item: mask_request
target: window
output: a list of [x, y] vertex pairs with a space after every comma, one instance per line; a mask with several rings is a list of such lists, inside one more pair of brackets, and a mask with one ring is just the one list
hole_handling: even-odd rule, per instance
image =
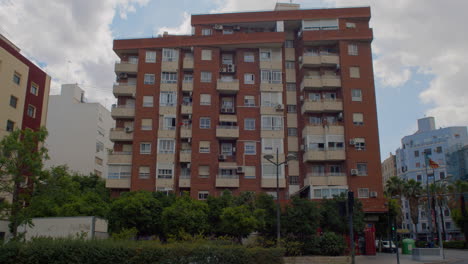
[[355, 143], [355, 149], [358, 150], [365, 150], [365, 139], [363, 138], [356, 138], [354, 139]]
[[153, 96], [143, 96], [143, 107], [153, 107]]
[[209, 50], [203, 49], [201, 53], [201, 60], [212, 60], [212, 50]]
[[161, 77], [161, 83], [177, 83], [177, 73], [175, 72], [162, 72]]
[[206, 82], [208, 83], [212, 81], [212, 73], [210, 72], [201, 72], [201, 82]]
[[244, 84], [254, 84], [255, 82], [255, 78], [254, 74], [250, 73], [245, 73], [244, 76]]
[[39, 88], [37, 84], [33, 83], [31, 84], [30, 93], [31, 93], [37, 96], [39, 91]]
[[102, 142], [98, 141], [96, 143], [96, 152], [100, 152], [104, 150], [104, 144]]
[[294, 48], [294, 45], [293, 40], [286, 40], [285, 43], [285, 48]]
[[175, 145], [175, 140], [173, 139], [164, 139], [160, 138], [159, 140], [158, 138], [158, 153], [163, 154], [170, 154], [174, 153]]
[[446, 228], [447, 229], [451, 229], [451, 222], [445, 222]]
[[233, 34], [233, 29], [223, 29], [223, 33], [224, 35], [229, 34]]
[[245, 96], [244, 99], [244, 106], [250, 107], [254, 107], [255, 105], [255, 97], [253, 96]]
[[224, 155], [230, 156], [233, 155], [233, 144], [231, 143], [221, 143], [221, 154]]
[[445, 172], [440, 172], [439, 177], [439, 179], [445, 179]]
[[[269, 164], [265, 163], [263, 164], [262, 165], [262, 178], [275, 178], [275, 180], [277, 176], [276, 167], [274, 164]], [[284, 165], [282, 165], [279, 167], [278, 174], [279, 178], [283, 178], [284, 176]]]
[[199, 146], [199, 153], [210, 153], [210, 141], [200, 141]]
[[155, 63], [156, 61], [156, 51], [146, 51], [145, 62], [148, 63]]
[[419, 157], [419, 151], [417, 150], [415, 151], [414, 152], [414, 157]]
[[163, 124], [162, 125], [162, 129], [165, 130], [175, 130], [176, 128], [176, 117], [174, 116], [164, 116], [162, 119]]
[[287, 83], [286, 86], [286, 90], [289, 91], [296, 91], [296, 84], [294, 83]]
[[356, 44], [348, 44], [348, 55], [350, 55], [357, 56], [358, 54], [358, 45]]
[[417, 175], [417, 180], [418, 182], [422, 182], [422, 175]]
[[140, 166], [139, 169], [139, 173], [138, 175], [139, 179], [149, 179], [150, 177], [150, 167], [148, 166]]
[[422, 226], [422, 230], [426, 230], [427, 228], [427, 227], [426, 223], [422, 223], [421, 226]]
[[141, 143], [140, 144], [140, 154], [150, 154], [151, 152], [151, 143], [147, 142], [143, 142]]
[[109, 165], [108, 169], [108, 173], [107, 178], [110, 179], [126, 179], [130, 178], [131, 174], [131, 169], [133, 168], [129, 165]]
[[209, 94], [201, 94], [200, 97], [200, 105], [211, 105], [211, 95]]
[[357, 163], [357, 168], [359, 177], [360, 176], [367, 176], [368, 173], [367, 168], [367, 164], [365, 163]]
[[424, 152], [425, 155], [432, 155], [432, 149], [425, 149]]
[[163, 48], [163, 56], [162, 61], [167, 61], [169, 62], [176, 61], [178, 57], [178, 53], [176, 49], [173, 49]]
[[160, 179], [172, 179], [173, 177], [173, 164], [169, 163], [158, 163], [157, 166], [157, 178]]
[[184, 73], [184, 77], [183, 82], [186, 83], [192, 83], [193, 81], [193, 75], [190, 73], [186, 73], [185, 75]]
[[288, 128], [288, 136], [297, 136], [297, 128]]
[[211, 125], [211, 122], [210, 117], [201, 117], [200, 120], [200, 128], [203, 129], [210, 129]]
[[271, 50], [261, 50], [260, 53], [260, 61], [270, 61], [271, 59]]
[[442, 147], [440, 146], [439, 145], [436, 149], [436, 153], [442, 153]]
[[244, 177], [247, 179], [254, 179], [256, 176], [256, 167], [254, 166], [244, 166]]
[[450, 215], [450, 210], [449, 209], [445, 209], [444, 211], [444, 215], [445, 217], [449, 217]]
[[12, 95], [10, 97], [10, 106], [14, 108], [18, 107], [17, 106], [18, 98]]
[[416, 162], [415, 166], [416, 168], [420, 168], [421, 165], [420, 162]]
[[353, 124], [357, 126], [362, 126], [364, 124], [363, 119], [363, 114], [361, 113], [353, 113]]
[[141, 130], [152, 130], [152, 119], [142, 119], [141, 122]]
[[299, 185], [299, 176], [289, 176], [289, 185]]
[[349, 70], [350, 78], [360, 78], [360, 68], [356, 66], [354, 67], [350, 67]]
[[362, 101], [362, 93], [361, 89], [353, 89], [351, 90], [352, 96], [352, 101]]
[[244, 130], [255, 130], [255, 119], [253, 118], [248, 118], [244, 119]]
[[103, 164], [103, 159], [98, 157], [95, 157], [95, 164], [100, 165], [102, 166]]
[[207, 200], [209, 195], [209, 192], [207, 191], [199, 191], [198, 194], [198, 199], [201, 200]]
[[286, 61], [285, 64], [286, 69], [295, 69], [295, 65], [294, 61]]
[[210, 167], [207, 165], [200, 165], [199, 168], [199, 177], [204, 178], [208, 178], [210, 173]]
[[358, 198], [369, 198], [369, 189], [367, 188], [359, 188], [358, 191]]
[[244, 62], [254, 62], [255, 60], [254, 53], [252, 52], [244, 52]]
[[28, 105], [27, 111], [27, 115], [30, 117], [35, 118], [36, 112], [36, 108], [34, 106], [30, 105]]
[[212, 35], [212, 29], [208, 28], [203, 28], [202, 31], [202, 35], [206, 36], [211, 35]]
[[262, 92], [261, 95], [261, 106], [270, 107], [275, 107], [280, 104], [282, 104], [282, 93], [274, 92]]
[[277, 84], [282, 82], [282, 72], [278, 70], [261, 70], [261, 82], [264, 83], [273, 83]]
[[276, 149], [278, 149], [278, 151], [281, 155], [283, 152], [283, 139], [279, 138], [263, 138], [262, 141], [262, 153], [269, 154], [276, 154]]
[[244, 145], [244, 154], [247, 155], [255, 155], [256, 153], [256, 142], [245, 142]]
[[262, 116], [262, 120], [261, 129], [264, 130], [283, 130], [283, 117], [281, 116], [268, 116], [264, 115]]
[[20, 84], [21, 79], [21, 75], [19, 73], [15, 72], [13, 76], [13, 82], [18, 85]]
[[346, 28], [356, 28], [356, 24], [352, 22], [346, 22]]
[[147, 84], [151, 85], [155, 83], [155, 75], [153, 74], [144, 74], [144, 84]]
[[295, 105], [287, 105], [287, 112], [290, 113], [296, 113], [297, 111], [297, 106]]
[[170, 91], [161, 91], [160, 94], [160, 106], [175, 106], [176, 104], [176, 92]]
[[9, 120], [7, 120], [6, 131], [11, 132], [15, 129], [14, 128], [15, 123], [13, 121]]

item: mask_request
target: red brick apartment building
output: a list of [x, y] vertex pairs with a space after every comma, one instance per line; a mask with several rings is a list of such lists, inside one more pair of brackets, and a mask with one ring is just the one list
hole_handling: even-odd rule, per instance
[[0, 34], [0, 135], [0, 139], [7, 135], [15, 129], [22, 129], [29, 128], [35, 130], [46, 125], [47, 111], [51, 77], [27, 58], [20, 53], [20, 49], [7, 39], [7, 38]]
[[311, 199], [320, 199], [351, 190], [363, 201], [365, 211], [372, 214], [385, 211], [383, 196], [378, 129], [371, 49], [373, 33], [369, 27], [370, 7], [302, 10], [295, 4], [278, 4], [274, 11], [196, 15], [191, 18], [193, 30], [191, 35], [165, 35], [155, 38], [114, 40], [114, 50], [121, 60], [115, 67], [118, 83], [112, 89], [117, 101], [111, 112], [117, 123], [110, 136], [115, 145], [109, 157], [109, 171], [107, 185], [115, 196], [123, 191], [134, 190], [189, 192], [193, 198], [204, 199], [209, 195], [218, 195], [226, 189], [235, 194], [245, 191], [275, 193], [276, 183], [276, 167], [263, 158], [267, 154], [275, 155], [278, 148], [280, 163], [290, 154], [297, 155], [297, 160], [279, 168], [280, 199], [285, 200], [295, 193]]

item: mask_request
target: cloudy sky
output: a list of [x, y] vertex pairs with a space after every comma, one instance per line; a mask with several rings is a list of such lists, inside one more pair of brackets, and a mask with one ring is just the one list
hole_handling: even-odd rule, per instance
[[[417, 118], [435, 115], [437, 126], [468, 125], [468, 115], [468, 31], [464, 25], [468, 1], [462, 0], [391, 0], [293, 0], [304, 8], [371, 6], [372, 17], [371, 25], [374, 29], [373, 50], [382, 159], [398, 147], [402, 136], [415, 132]], [[77, 83], [86, 90], [88, 98], [108, 106], [115, 101], [111, 91], [114, 80], [113, 65], [117, 59], [112, 50], [112, 40], [116, 38], [137, 38], [154, 36], [165, 31], [181, 34], [190, 32], [190, 14], [263, 10], [272, 10], [277, 0], [66, 0], [0, 0], [0, 32], [22, 49], [23, 54], [33, 60], [53, 77], [52, 94], [58, 93], [61, 83]]]

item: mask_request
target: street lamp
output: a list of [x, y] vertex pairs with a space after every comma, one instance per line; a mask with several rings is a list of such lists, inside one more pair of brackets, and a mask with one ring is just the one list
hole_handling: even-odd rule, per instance
[[280, 232], [280, 205], [279, 196], [280, 198], [279, 189], [279, 167], [284, 164], [288, 164], [286, 163], [291, 160], [296, 160], [297, 158], [296, 156], [292, 154], [288, 154], [285, 161], [280, 163], [279, 160], [279, 151], [277, 147], [276, 151], [276, 161], [272, 161], [275, 157], [273, 155], [269, 154], [263, 156], [263, 158], [270, 162], [271, 163], [276, 166], [276, 185], [277, 213], [276, 220], [277, 224], [277, 247], [281, 246], [280, 245], [280, 237], [281, 239]]

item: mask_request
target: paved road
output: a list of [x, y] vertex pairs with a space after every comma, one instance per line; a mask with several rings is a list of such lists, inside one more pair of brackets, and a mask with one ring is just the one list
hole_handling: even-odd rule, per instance
[[[408, 264], [435, 263], [439, 263], [462, 264], [468, 264], [468, 250], [455, 250], [449, 249], [451, 250], [445, 250], [445, 254], [446, 258], [444, 261], [422, 261], [424, 262], [413, 261], [411, 255], [400, 255], [400, 264]], [[376, 263], [381, 264], [397, 264], [396, 254], [384, 253], [379, 253], [375, 256], [356, 256], [356, 264], [372, 264]]]

